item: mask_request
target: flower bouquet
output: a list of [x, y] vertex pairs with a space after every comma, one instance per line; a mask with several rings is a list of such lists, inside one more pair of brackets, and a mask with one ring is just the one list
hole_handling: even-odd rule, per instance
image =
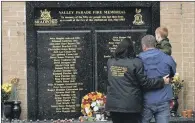
[[176, 117], [174, 116], [178, 116], [177, 111], [179, 106], [178, 99], [178, 95], [182, 88], [184, 84], [184, 80], [181, 80], [179, 75], [180, 74], [176, 73], [171, 82], [171, 86], [173, 91], [173, 97], [170, 103], [170, 107], [171, 111], [169, 112], [171, 112], [171, 116]]
[[10, 97], [12, 90], [12, 84], [6, 83], [5, 82], [2, 86], [2, 92], [1, 101], [3, 102], [7, 101]]
[[4, 117], [5, 116], [4, 109], [5, 106], [4, 106], [6, 102], [10, 99], [10, 97], [12, 90], [12, 84], [7, 83], [3, 83], [1, 87], [1, 104], [3, 107], [1, 111], [1, 117]]
[[21, 105], [20, 107], [21, 101], [18, 101], [18, 95], [17, 91], [18, 93], [17, 85], [18, 87], [19, 78], [15, 78], [17, 77], [13, 78], [7, 83], [4, 83], [2, 86], [2, 98], [1, 96], [4, 112], [5, 117], [9, 119], [19, 119], [21, 112]]
[[97, 120], [104, 120], [104, 117], [103, 119], [102, 115], [104, 112], [106, 100], [106, 96], [104, 94], [97, 92], [93, 92], [89, 93], [83, 97], [81, 107], [81, 111], [84, 116], [85, 117], [81, 117], [78, 119], [82, 120], [86, 120], [90, 121]]
[[176, 73], [171, 82], [171, 84], [173, 92], [174, 97], [177, 97], [179, 93], [183, 87], [184, 83], [184, 80], [181, 80], [179, 74], [180, 73]]
[[19, 78], [13, 78], [8, 82], [3, 84], [2, 87], [2, 101], [4, 101], [4, 102], [9, 100], [12, 101], [17, 101], [18, 99], [18, 95], [17, 91], [18, 93], [17, 87], [19, 80]]

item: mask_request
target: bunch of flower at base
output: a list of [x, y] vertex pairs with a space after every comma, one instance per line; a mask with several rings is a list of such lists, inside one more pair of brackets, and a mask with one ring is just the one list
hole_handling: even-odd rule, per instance
[[12, 84], [6, 83], [5, 82], [2, 86], [2, 91], [6, 92], [7, 93], [11, 93], [12, 88]]
[[18, 99], [17, 88], [19, 80], [19, 78], [15, 77], [11, 79], [9, 79], [11, 80], [5, 83], [3, 83], [1, 89], [2, 87], [2, 98], [1, 96], [2, 101], [13, 100], [11, 101], [16, 100]]
[[173, 91], [174, 96], [178, 96], [179, 93], [183, 87], [184, 83], [184, 80], [181, 80], [178, 72], [177, 74], [176, 72], [175, 77], [174, 75], [172, 82], [171, 80], [171, 84]]
[[89, 93], [83, 97], [81, 107], [81, 111], [83, 114], [84, 115], [90, 117], [94, 116], [92, 115], [98, 112], [103, 112], [104, 110], [106, 100], [106, 96], [104, 94], [97, 92], [93, 92]]
[[2, 86], [2, 95], [0, 96], [2, 96], [1, 100], [4, 101], [8, 100], [10, 97], [12, 90], [12, 84], [8, 83], [3, 83]]

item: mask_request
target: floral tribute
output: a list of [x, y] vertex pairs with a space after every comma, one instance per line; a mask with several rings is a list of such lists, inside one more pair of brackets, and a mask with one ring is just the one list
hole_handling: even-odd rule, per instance
[[175, 77], [174, 75], [172, 82], [171, 80], [171, 84], [173, 91], [174, 96], [177, 97], [179, 93], [183, 87], [184, 84], [184, 80], [181, 80], [178, 72], [177, 74], [176, 72]]
[[1, 98], [1, 102], [4, 102], [10, 100], [17, 100], [17, 91], [16, 87], [18, 84], [19, 80], [20, 79], [15, 77], [13, 78], [7, 82], [2, 84], [1, 89], [2, 94]]
[[3, 102], [8, 100], [11, 94], [12, 88], [12, 84], [6, 83], [5, 82], [2, 86], [2, 92], [1, 101]]
[[91, 92], [89, 93], [82, 98], [81, 108], [81, 112], [82, 112], [84, 116], [91, 117], [95, 116], [94, 115], [94, 114], [99, 113], [103, 113], [105, 108], [106, 98], [107, 97], [103, 94], [99, 92]]

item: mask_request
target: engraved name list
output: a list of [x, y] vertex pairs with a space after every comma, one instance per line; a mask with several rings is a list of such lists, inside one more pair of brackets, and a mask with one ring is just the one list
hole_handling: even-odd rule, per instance
[[56, 103], [55, 105], [51, 105], [52, 108], [56, 108], [56, 112], [76, 112], [76, 107], [80, 107], [80, 104], [77, 104], [76, 101], [77, 95], [76, 97], [76, 92], [79, 91], [83, 90], [83, 86], [82, 88], [83, 83], [79, 82], [76, 82], [77, 69], [75, 68], [76, 60], [80, 58], [80, 54], [78, 53], [83, 49], [79, 47], [80, 43], [80, 41], [79, 43], [80, 37], [50, 37], [50, 44], [48, 44], [52, 47], [47, 50], [51, 52], [50, 60], [51, 59], [52, 59], [54, 66], [53, 74], [54, 78], [54, 83], [52, 84], [48, 84], [49, 87], [52, 87], [52, 89], [48, 89], [48, 91], [54, 91], [55, 93], [55, 99]]

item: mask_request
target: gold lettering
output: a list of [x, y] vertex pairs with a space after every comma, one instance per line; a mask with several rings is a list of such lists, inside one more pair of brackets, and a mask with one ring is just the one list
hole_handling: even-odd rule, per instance
[[123, 77], [124, 75], [127, 71], [127, 67], [115, 66], [111, 66], [110, 68], [112, 75], [112, 76], [116, 76]]

